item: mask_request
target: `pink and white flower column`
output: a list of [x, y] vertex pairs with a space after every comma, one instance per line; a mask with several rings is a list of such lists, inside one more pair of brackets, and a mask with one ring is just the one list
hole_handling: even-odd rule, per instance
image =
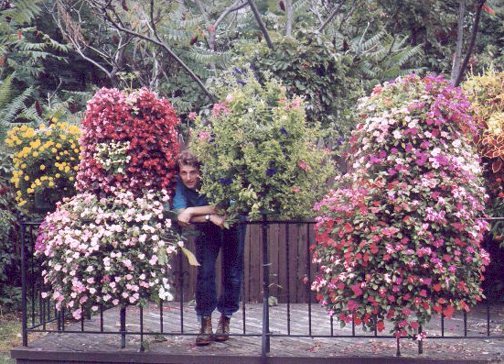
[[417, 329], [436, 313], [451, 317], [456, 310], [467, 311], [484, 297], [480, 285], [489, 257], [480, 244], [488, 227], [484, 217], [484, 202], [486, 197], [478, 157], [471, 143], [477, 131], [468, 112], [469, 104], [459, 88], [451, 87], [444, 78], [431, 76], [424, 78], [412, 75], [376, 87], [370, 96], [361, 100], [358, 109], [362, 121], [352, 134], [349, 145], [350, 173], [338, 180], [339, 188], [331, 191], [314, 208], [318, 211], [314, 260], [321, 268], [312, 284], [318, 299], [336, 319], [345, 324], [353, 322], [367, 329], [383, 331], [388, 320], [392, 322], [391, 330], [397, 337], [412, 336], [420, 339], [426, 335]]

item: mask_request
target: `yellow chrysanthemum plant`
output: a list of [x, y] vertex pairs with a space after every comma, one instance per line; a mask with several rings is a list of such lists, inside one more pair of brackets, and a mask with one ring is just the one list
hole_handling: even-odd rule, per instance
[[36, 128], [24, 124], [10, 129], [5, 140], [6, 145], [11, 149], [14, 169], [11, 181], [16, 191], [16, 201], [20, 209], [28, 213], [44, 212], [53, 209], [57, 201], [65, 197], [75, 194], [74, 182], [78, 170], [80, 150], [79, 142], [80, 130], [78, 126], [59, 121], [54, 117], [46, 124], [42, 124]]
[[[498, 72], [493, 69], [489, 69], [483, 75], [473, 75], [463, 84], [463, 88], [471, 104], [475, 119], [482, 127], [482, 132], [478, 141], [478, 150], [483, 162], [485, 166], [485, 175], [487, 182], [487, 192], [489, 196], [487, 211], [489, 216], [504, 216], [504, 96], [504, 72]], [[492, 231], [495, 237], [502, 240], [504, 233], [504, 224], [497, 222], [492, 225]]]

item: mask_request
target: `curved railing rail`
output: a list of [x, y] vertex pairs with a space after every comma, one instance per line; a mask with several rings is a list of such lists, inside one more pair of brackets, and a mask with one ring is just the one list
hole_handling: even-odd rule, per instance
[[[387, 338], [397, 340], [397, 355], [400, 355], [400, 340], [392, 335], [383, 335], [375, 331], [370, 333], [362, 332], [354, 323], [348, 331], [341, 331], [335, 327], [332, 317], [328, 317], [327, 331], [323, 332], [313, 322], [315, 304], [309, 284], [300, 284], [301, 279], [311, 283], [317, 267], [311, 261], [310, 246], [314, 242], [313, 221], [294, 220], [290, 221], [268, 220], [265, 215], [261, 221], [241, 222], [247, 225], [249, 242], [250, 265], [257, 263], [256, 258], [261, 258], [260, 273], [262, 281], [262, 322], [260, 331], [248, 329], [248, 294], [244, 286], [242, 292], [241, 318], [242, 324], [241, 332], [231, 334], [241, 336], [262, 337], [262, 355], [266, 356], [271, 351], [270, 340], [276, 337], [371, 338]], [[158, 321], [157, 328], [145, 328], [145, 308], [140, 307], [134, 312], [123, 307], [118, 310], [120, 325], [119, 330], [107, 330], [105, 323], [105, 313], [112, 308], [101, 306], [97, 313], [82, 318], [78, 324], [64, 311], [57, 311], [49, 298], [42, 298], [41, 292], [42, 284], [39, 261], [34, 256], [35, 240], [39, 222], [23, 222], [20, 227], [21, 249], [22, 290], [22, 345], [28, 347], [28, 334], [36, 332], [50, 332], [98, 335], [119, 335], [121, 339], [121, 348], [125, 348], [127, 335], [136, 335], [140, 337], [140, 351], [144, 351], [144, 338], [148, 335], [164, 335], [189, 336], [198, 334], [193, 330], [188, 332], [184, 312], [188, 305], [185, 289], [188, 272], [181, 253], [178, 257], [177, 267], [174, 271], [177, 291], [175, 296], [179, 314], [177, 318], [179, 325], [167, 327], [165, 313], [167, 306], [174, 307], [174, 303], [161, 302], [155, 310], [149, 306], [150, 312], [157, 312]], [[446, 331], [445, 319], [441, 314], [438, 335], [428, 337], [432, 339], [503, 339], [504, 335], [495, 333], [494, 327], [504, 324], [491, 317], [493, 308], [489, 303], [483, 308], [484, 332], [475, 334], [468, 326], [468, 313], [463, 314], [463, 328], [459, 335]], [[281, 304], [285, 306], [285, 316], [281, 321], [282, 330], [270, 330], [270, 305], [272, 282], [272, 277], [282, 276], [282, 283], [273, 282], [274, 286], [282, 286]], [[304, 306], [306, 310], [302, 320], [304, 327], [300, 333], [298, 320], [295, 330], [292, 323], [294, 315], [292, 293], [293, 289], [303, 290]], [[127, 322], [136, 322], [138, 330], [127, 329]], [[419, 354], [423, 351], [422, 342], [418, 341]], [[249, 267], [245, 267], [251, 276], [256, 274]], [[503, 216], [488, 220], [504, 220]], [[303, 277], [299, 276], [301, 266], [304, 273]], [[91, 317], [96, 324], [89, 325]], [[270, 271], [271, 267], [275, 270], [274, 274]], [[273, 256], [276, 262], [270, 261]]]

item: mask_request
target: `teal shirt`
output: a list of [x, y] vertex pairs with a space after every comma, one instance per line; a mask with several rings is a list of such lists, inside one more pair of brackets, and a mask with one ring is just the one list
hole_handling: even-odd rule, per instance
[[176, 210], [185, 209], [191, 207], [205, 206], [209, 204], [205, 196], [200, 194], [197, 190], [188, 188], [184, 185], [179, 176], [176, 176], [176, 183], [175, 194], [173, 200], [173, 209]]

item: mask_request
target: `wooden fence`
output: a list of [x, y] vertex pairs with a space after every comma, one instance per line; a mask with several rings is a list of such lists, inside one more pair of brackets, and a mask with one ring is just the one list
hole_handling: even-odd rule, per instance
[[[268, 244], [270, 267], [270, 295], [276, 298], [280, 304], [288, 301], [292, 303], [298, 303], [307, 302], [311, 297], [309, 291], [311, 279], [316, 271], [316, 266], [311, 261], [309, 247], [314, 241], [313, 224], [271, 224], [268, 229]], [[262, 236], [261, 225], [247, 225], [246, 232], [244, 258], [244, 285], [243, 300], [248, 303], [257, 303], [262, 301], [262, 284], [263, 280], [262, 259]], [[182, 269], [184, 280], [184, 301], [190, 301], [194, 299], [194, 290], [196, 283], [196, 267], [189, 266], [184, 258], [182, 265]], [[219, 292], [222, 273], [220, 254], [217, 262], [216, 280]], [[186, 245], [191, 251], [195, 251], [194, 243], [191, 238]]]

